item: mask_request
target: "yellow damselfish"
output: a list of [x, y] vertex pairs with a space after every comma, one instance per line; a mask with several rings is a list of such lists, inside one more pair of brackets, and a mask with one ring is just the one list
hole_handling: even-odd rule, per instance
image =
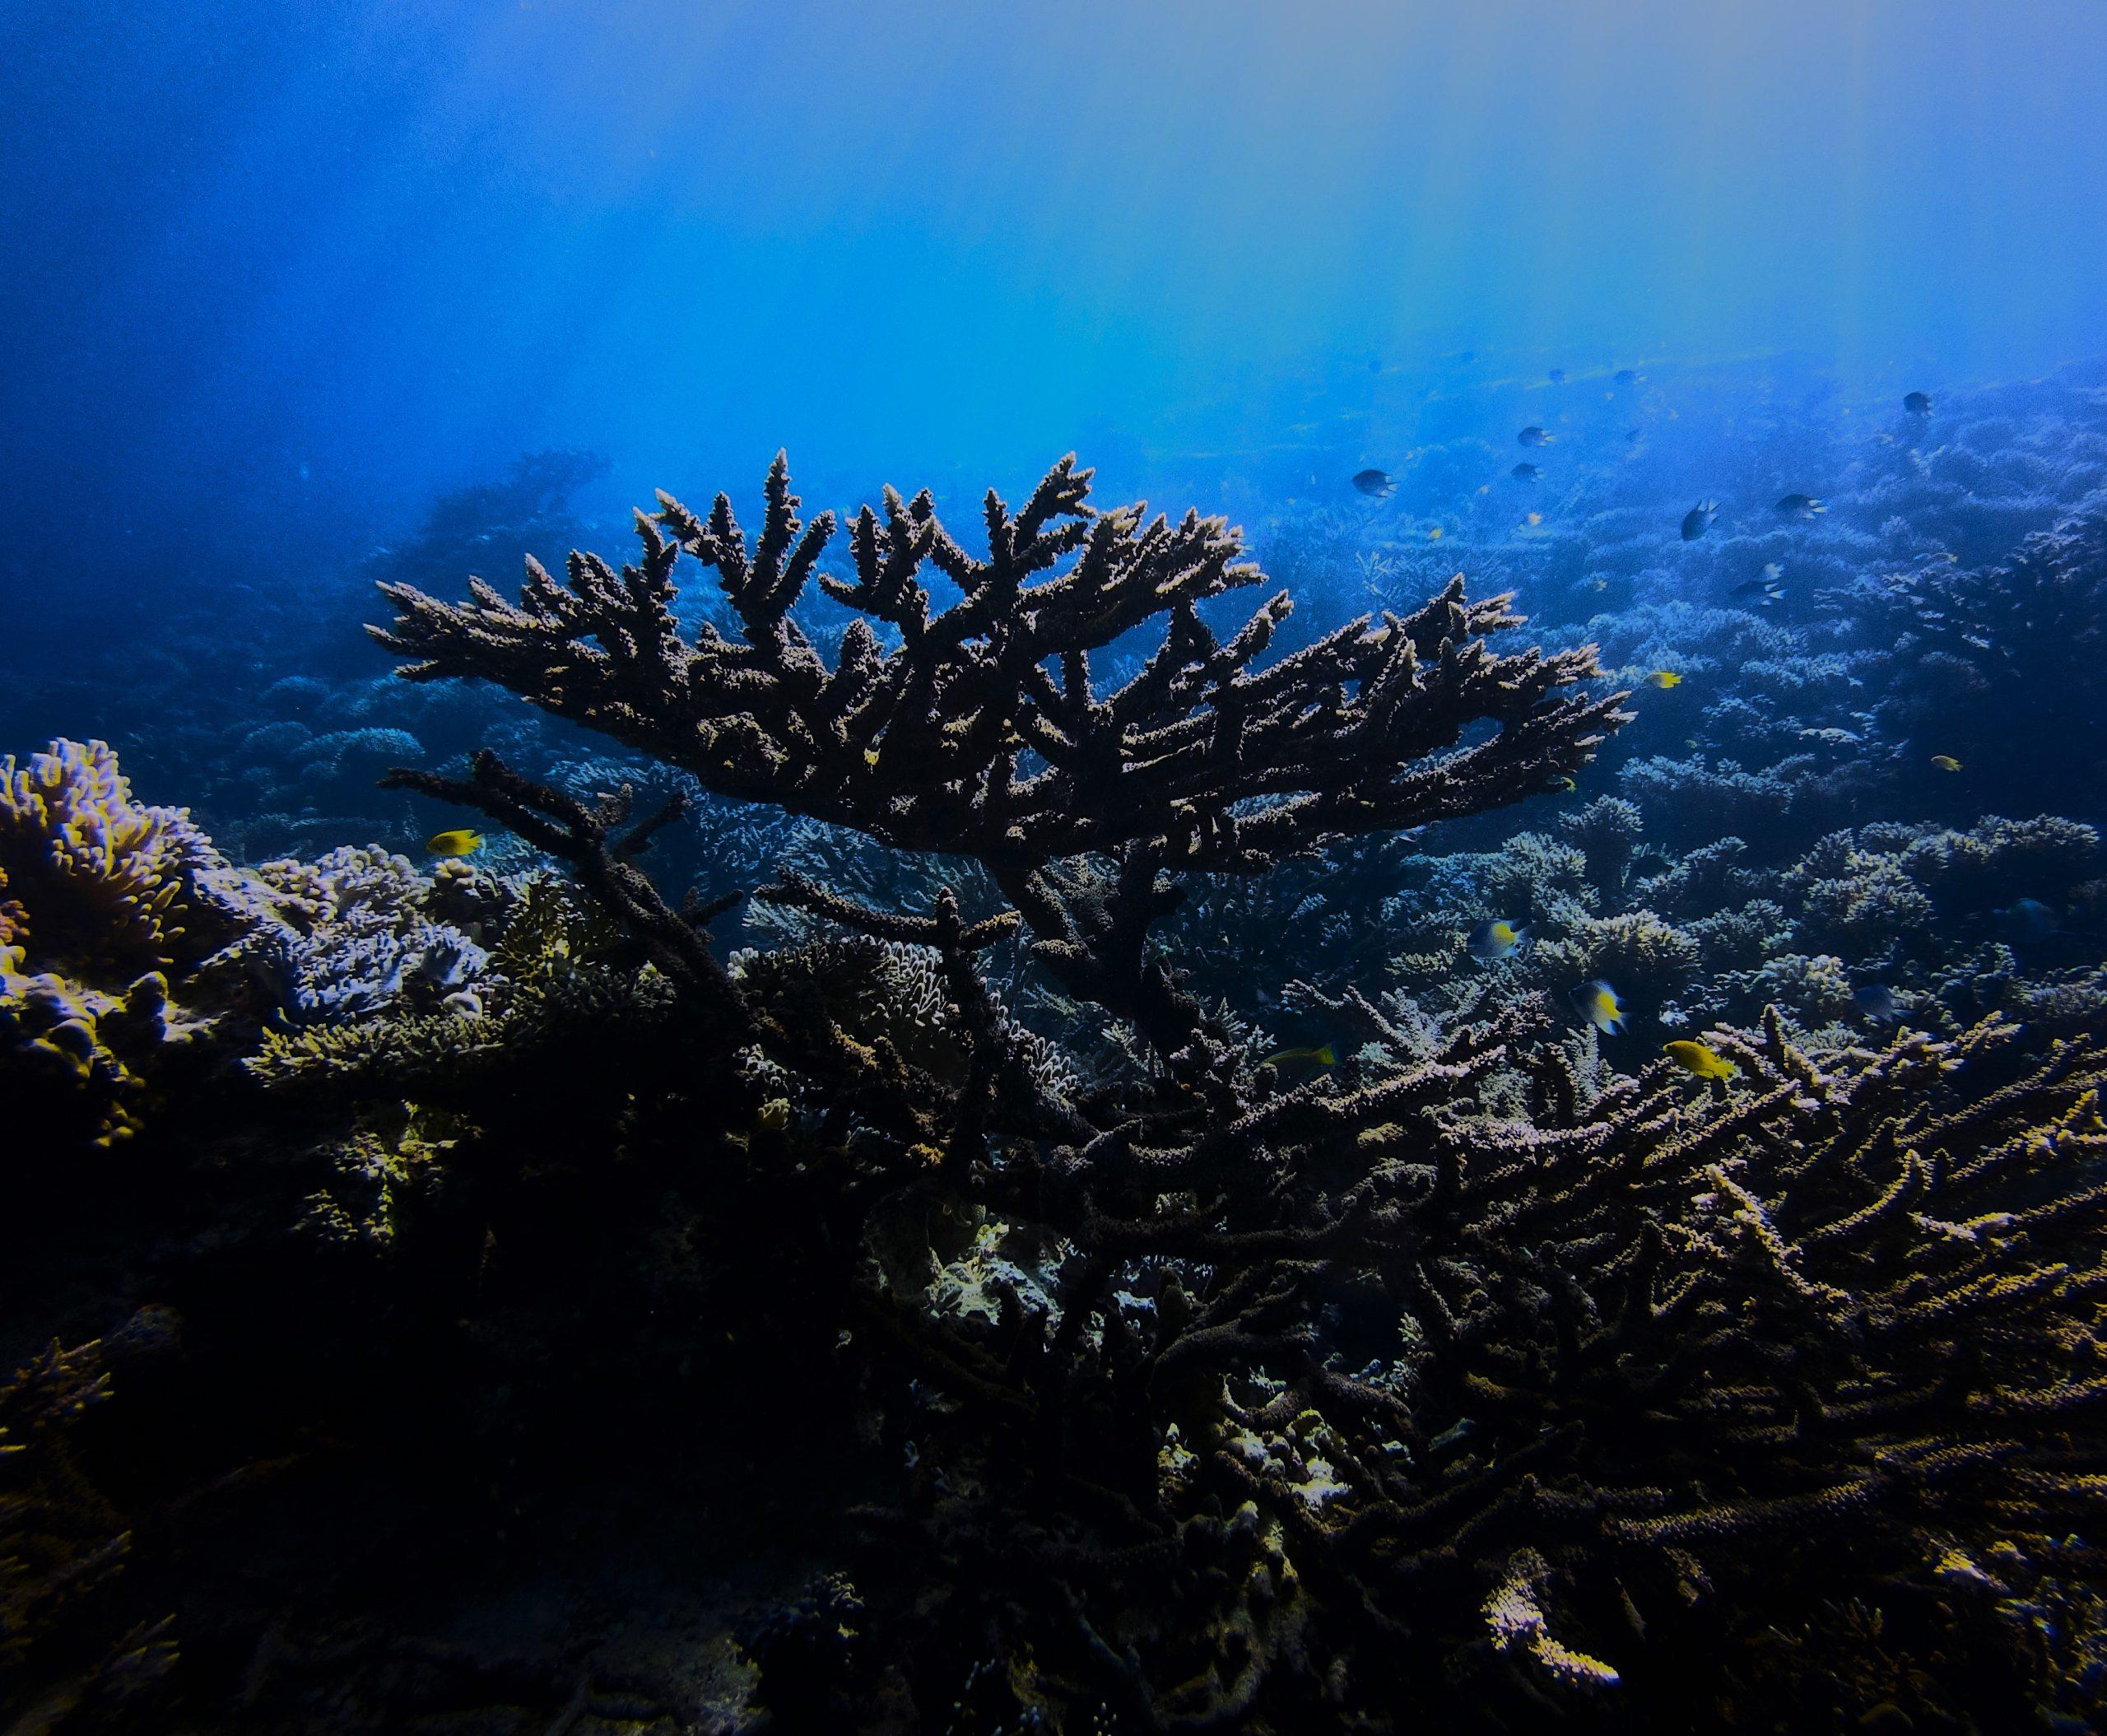
[[1314, 1065], [1330, 1068], [1337, 1064], [1338, 1057], [1335, 1045], [1328, 1043], [1322, 1045], [1285, 1049], [1266, 1057], [1261, 1064], [1276, 1066]]
[[1930, 763], [1936, 768], [1946, 772], [1952, 773], [1960, 771], [1962, 768], [1961, 761], [1951, 756], [1943, 754], [1931, 756]]
[[466, 827], [438, 832], [427, 840], [427, 849], [433, 854], [445, 858], [463, 858], [474, 854], [483, 846], [485, 840], [483, 835]]
[[1664, 1044], [1663, 1050], [1679, 1068], [1698, 1077], [1727, 1081], [1738, 1075], [1738, 1066], [1719, 1054], [1709, 1045], [1695, 1040], [1681, 1040]]
[[1663, 690], [1672, 689], [1681, 683], [1683, 677], [1679, 673], [1667, 670], [1658, 670], [1649, 674], [1646, 678], [1647, 683], [1655, 688]]
[[1598, 979], [1584, 982], [1569, 991], [1569, 1000], [1583, 1018], [1608, 1035], [1622, 1035], [1626, 1022], [1626, 1010], [1614, 988], [1605, 980]]

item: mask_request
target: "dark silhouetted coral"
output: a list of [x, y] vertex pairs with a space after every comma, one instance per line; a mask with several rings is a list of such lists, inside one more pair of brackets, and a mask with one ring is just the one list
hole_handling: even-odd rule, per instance
[[[1087, 505], [1090, 472], [1064, 459], [1016, 514], [989, 495], [985, 559], [970, 554], [939, 522], [927, 494], [862, 511], [849, 533], [854, 578], [819, 577], [827, 594], [868, 617], [827, 668], [789, 614], [835, 531], [830, 513], [804, 524], [779, 456], [758, 542], [742, 531], [722, 495], [705, 519], [664, 496], [658, 514], [637, 518], [642, 559], [619, 573], [595, 556], [574, 555], [566, 585], [533, 565], [518, 607], [478, 582], [471, 605], [451, 607], [407, 586], [385, 586], [400, 618], [379, 635], [416, 681], [479, 676], [691, 771], [708, 788], [857, 828], [902, 849], [956, 851], [1008, 868], [1151, 840], [1169, 866], [1257, 868], [1337, 837], [1409, 826], [1510, 802], [1580, 766], [1617, 716], [1616, 701], [1561, 692], [1594, 672], [1588, 654], [1494, 656], [1485, 635], [1518, 624], [1504, 597], [1470, 603], [1458, 582], [1411, 616], [1359, 622], [1270, 665], [1260, 661], [1290, 603], [1277, 595], [1224, 644], [1201, 618], [1202, 603], [1263, 579], [1220, 519], [1147, 520], [1137, 506], [1099, 514]], [[710, 567], [741, 621], [741, 641], [708, 626], [686, 640], [673, 618], [676, 564], [683, 551]], [[1166, 636], [1142, 673], [1108, 694], [1092, 682], [1090, 655], [1153, 617], [1169, 616]], [[926, 564], [960, 589], [960, 601], [937, 611], [919, 577]], [[1500, 725], [1487, 738], [1458, 746], [1480, 724]]]
[[[1705, 696], [1700, 654], [1648, 644], [1714, 717], [1632, 726], [1709, 744], [1628, 761], [1617, 794], [1570, 787], [1625, 714], [1587, 651], [1494, 653], [1514, 614], [1451, 583], [1429, 602], [1279, 646], [1285, 598], [1218, 635], [1215, 598], [1259, 579], [1220, 521], [1090, 511], [1085, 472], [1058, 465], [1016, 514], [990, 496], [984, 559], [960, 547], [924, 495], [856, 518], [846, 575], [820, 571], [831, 519], [802, 525], [779, 460], [759, 538], [664, 497], [621, 573], [591, 556], [456, 608], [399, 584], [388, 641], [420, 682], [477, 676], [662, 763], [474, 758], [391, 773], [393, 798], [487, 815], [505, 849], [430, 872], [380, 847], [237, 869], [203, 856], [165, 908], [194, 898], [212, 944], [158, 966], [236, 1005], [213, 1138], [158, 1199], [151, 1249], [119, 1282], [179, 1286], [211, 1507], [158, 1533], [155, 1589], [184, 1575], [185, 1702], [226, 1729], [735, 1725], [735, 1715], [858, 1729], [1689, 1729], [1994, 1728], [2099, 1710], [2101, 1339], [2107, 1203], [2096, 832], [2056, 818], [1903, 826], [1848, 812], [1859, 773], [1849, 684], [1877, 668], [1764, 629], [1736, 641], [1741, 693]], [[1632, 1003], [1621, 1037], [1582, 1024], [1566, 991], [1606, 974]], [[747, 801], [782, 812], [738, 840], [691, 839], [694, 808]], [[1774, 499], [1793, 444], [1765, 423], [1732, 482]], [[703, 623], [676, 581], [683, 554], [711, 567], [735, 628]], [[1529, 925], [1530, 944], [1487, 962], [1465, 940], [1489, 917]], [[792, 612], [812, 579], [850, 618], [838, 640]], [[67, 1643], [106, 1656], [135, 1627], [114, 1606]], [[1849, 523], [1806, 532], [1835, 563], [1886, 534]], [[1724, 1065], [1705, 1079], [1660, 1054], [1666, 1036], [1702, 1040]], [[123, 898], [89, 903], [95, 946], [138, 930]], [[1633, 560], [1674, 533], [1604, 505]], [[1484, 817], [1534, 796], [1544, 829], [1502, 835]], [[687, 1632], [701, 1580], [751, 1588]], [[42, 1624], [44, 1563], [0, 1585]], [[252, 1440], [324, 1473], [251, 1474]], [[704, 1652], [742, 1673], [736, 1692], [699, 1680]], [[1870, 980], [1893, 989], [1893, 1020], [1854, 998]], [[1784, 746], [1802, 700], [1823, 738]]]

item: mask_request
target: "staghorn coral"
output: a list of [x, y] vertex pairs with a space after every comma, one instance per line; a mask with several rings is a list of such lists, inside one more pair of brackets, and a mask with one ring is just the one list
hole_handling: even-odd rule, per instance
[[[939, 1454], [945, 1473], [879, 1524], [920, 1573], [977, 1592], [1055, 1704], [1121, 1706], [1145, 1723], [1324, 1704], [1341, 1671], [1379, 1706], [1449, 1673], [1499, 1701], [1485, 1669], [1522, 1663], [1514, 1693], [1650, 1692], [1672, 1672], [1617, 1639], [1635, 1607], [1699, 1650], [1733, 1651], [1743, 1584], [1793, 1585], [1818, 1562], [1780, 1554], [1779, 1535], [1817, 1515], [1878, 1582], [1991, 1525], [2044, 1535], [2086, 1511], [2094, 1461], [2072, 1456], [2063, 1408], [2081, 1404], [2100, 1268], [2094, 1246], [2107, 1202], [2093, 1175], [2107, 1052], [2081, 1042], [2028, 1059], [2010, 1024], [1807, 1056], [1773, 1012], [1760, 1031], [1705, 1033], [1741, 1070], [1731, 1090], [1696, 1089], [1666, 1065], [1593, 1079], [1526, 997], [1430, 1045], [1364, 1004], [1379, 1050], [1286, 1091], [1221, 1033], [1198, 1069], [1091, 1092], [1076, 1077], [1027, 1073], [975, 960], [1014, 929], [1014, 915], [967, 926], [947, 898], [928, 916], [886, 913], [798, 879], [767, 892], [868, 938], [739, 961], [719, 982], [584, 810], [486, 761], [449, 798], [477, 802], [531, 835], [537, 824], [616, 890], [626, 924], [785, 1076], [819, 1089], [779, 1129], [816, 1162], [831, 1125], [862, 1128], [845, 1153], [882, 1282], [849, 1301], [889, 1393], [884, 1426], [914, 1465]], [[1315, 1670], [1303, 1643], [1239, 1641], [1235, 1669], [1202, 1664], [1134, 1610], [1192, 1608], [1174, 1562], [1228, 1547], [1208, 1513], [1249, 1509], [1277, 1553], [1265, 1583], [1295, 1585], [1293, 1633], [1322, 1624], [1335, 1673]], [[998, 1222], [1067, 1254], [1052, 1282], [985, 1282], [971, 1225]], [[1078, 1512], [1018, 1478], [1038, 1457], [1003, 1445], [1033, 1437], [1059, 1405], [1059, 1459], [1118, 1497]], [[1560, 864], [1581, 929], [1649, 946], [1646, 921], [1591, 915], [1586, 878]], [[1066, 905], [1120, 920], [1118, 881], [1069, 868]], [[931, 1175], [971, 1184], [944, 1240], [926, 1236]], [[1202, 1645], [1234, 1628], [1219, 1612], [1193, 1631]], [[1962, 1357], [1993, 1328], [1995, 1367]], [[1667, 939], [1672, 970], [1694, 961], [1695, 941]]]
[[[399, 617], [376, 635], [416, 681], [481, 676], [691, 771], [708, 788], [856, 828], [900, 848], [961, 852], [1007, 869], [1153, 839], [1172, 866], [1258, 868], [1335, 837], [1407, 826], [1497, 805], [1579, 766], [1617, 715], [1615, 701], [1561, 693], [1594, 670], [1586, 653], [1495, 658], [1483, 636], [1518, 623], [1503, 597], [1471, 604], [1458, 582], [1411, 617], [1357, 622], [1267, 668], [1258, 663], [1291, 605], [1277, 595], [1224, 645], [1200, 617], [1200, 603], [1262, 579], [1220, 519], [1145, 520], [1137, 506], [1099, 514], [1087, 505], [1090, 473], [1066, 458], [1047, 474], [1019, 514], [988, 496], [987, 559], [973, 556], [942, 526], [927, 494], [861, 512], [851, 532], [854, 579], [821, 579], [825, 592], [900, 635], [888, 652], [868, 623], [851, 626], [837, 668], [826, 668], [788, 614], [835, 528], [831, 514], [803, 524], [779, 454], [759, 543], [751, 543], [721, 495], [705, 521], [665, 495], [657, 515], [637, 518], [643, 562], [618, 573], [595, 556], [573, 556], [566, 588], [533, 565], [518, 607], [480, 582], [469, 606], [450, 607], [406, 585], [384, 586]], [[742, 644], [705, 626], [689, 641], [671, 615], [675, 564], [684, 552], [713, 567], [742, 624]], [[1089, 656], [1149, 619], [1168, 614], [1166, 637], [1142, 673], [1107, 695], [1093, 684]], [[963, 599], [937, 616], [917, 575], [926, 562], [960, 588]], [[1491, 738], [1443, 756], [1478, 719], [1501, 726]]]
[[[535, 782], [483, 756], [463, 779], [406, 773], [396, 785], [491, 812], [575, 880], [342, 863], [344, 924], [444, 921], [487, 953], [488, 999], [454, 1016], [407, 992], [268, 1033], [252, 1066], [274, 1166], [235, 1166], [247, 1217], [295, 1220], [298, 1272], [332, 1275], [300, 1357], [438, 1342], [429, 1389], [384, 1366], [323, 1410], [332, 1431], [445, 1492], [483, 1488], [501, 1522], [461, 1552], [511, 1583], [551, 1501], [607, 1462], [656, 1525], [853, 1487], [862, 1557], [781, 1617], [742, 1625], [770, 1712], [863, 1728], [1464, 1727], [1845, 1728], [1905, 1716], [1994, 1729], [2031, 1702], [2073, 1718], [2095, 1710], [2097, 1561], [2072, 1539], [2097, 1522], [2103, 1053], [2077, 926], [2097, 847], [2083, 827], [1988, 821], [1969, 832], [1863, 825], [1779, 866], [1733, 840], [1677, 856], [1654, 811], [1604, 798], [1556, 829], [1441, 859], [1379, 821], [1289, 861], [1285, 840], [1363, 776], [1349, 733], [1314, 732], [1307, 788], [1283, 793], [1263, 725], [1243, 767], [1194, 756], [1216, 815], [1188, 835], [1173, 803], [1040, 813], [1002, 849], [979, 831], [1004, 754], [973, 736], [1001, 628], [912, 657], [905, 623], [871, 633], [872, 677], [962, 728], [947, 749], [839, 766], [798, 692], [856, 663], [812, 652], [752, 585], [793, 542], [786, 484], [730, 598], [755, 604], [743, 649], [640, 650], [651, 600], [539, 655], [693, 670], [686, 696], [755, 705], [751, 775], [793, 810], [811, 794], [863, 820], [798, 819], [768, 839], [756, 932], [788, 943], [722, 958], [712, 930], [764, 857], [710, 856], [700, 898], [665, 898], [641, 864], [680, 859], [686, 775], [640, 825], [598, 770]], [[708, 1724], [677, 1692], [468, 1668], [401, 1637], [393, 1607], [441, 1553], [421, 1546], [360, 1587], [361, 1639], [335, 1645], [329, 1586], [291, 1617], [307, 1636], [262, 1647], [235, 1720], [263, 1729], [320, 1684], [344, 1728], [402, 1728], [471, 1692], [565, 1720]], [[1563, 977], [1605, 968], [1739, 1067], [1732, 1084], [1695, 1082], [1564, 1016]], [[1837, 1006], [1868, 966], [1893, 977], [1906, 1027], [1875, 1046]], [[1489, 969], [1463, 957], [1463, 931], [1495, 911], [1539, 924], [1537, 947]], [[1290, 1009], [1341, 1038], [1336, 1067], [1298, 1074], [1265, 1034]], [[268, 871], [296, 933], [329, 927], [318, 869]], [[2066, 926], [2014, 941], [1993, 905], [2024, 893]], [[820, 1440], [824, 1470], [756, 1471], [793, 1436]], [[1400, 787], [1477, 750], [1436, 743], [1387, 783]], [[884, 854], [871, 839], [950, 837], [966, 855]], [[585, 565], [571, 624], [620, 598]], [[1835, 679], [1766, 657], [1766, 693]], [[1124, 645], [1091, 645], [1100, 669], [1154, 681]], [[1027, 745], [1012, 769], [1025, 785], [1061, 769]], [[1205, 697], [1161, 728], [1221, 726]], [[1268, 674], [1256, 652], [1210, 691]], [[1976, 1013], [2040, 1006], [2032, 1030]], [[314, 1260], [314, 1233], [367, 1257]], [[1109, 847], [1062, 854], [1080, 824]]]
[[[1206, 1173], [1214, 1208], [1119, 1217], [1114, 1173], [1094, 1174], [1097, 1214], [1079, 1229], [1051, 1344], [1067, 1357], [1028, 1383], [1003, 1378], [983, 1352], [1033, 1315], [933, 1310], [922, 1329], [956, 1338], [918, 1358], [921, 1377], [993, 1428], [1016, 1428], [1060, 1393], [1063, 1431], [1092, 1479], [1139, 1504], [1119, 1521], [1058, 1514], [982, 1453], [965, 1462], [1054, 1581], [1025, 1623], [1044, 1671], [1063, 1613], [1098, 1631], [1136, 1605], [1177, 1603], [1175, 1562], [1209, 1506], [1244, 1506], [1277, 1537], [1277, 1563], [1364, 1706], [1427, 1689], [1413, 1655], [1464, 1669], [1489, 1627], [1495, 1657], [1518, 1647], [1546, 1689], [1603, 1692], [1668, 1671], [1659, 1647], [1632, 1638], [1660, 1623], [1698, 1649], [1731, 1656], [1748, 1590], [1832, 1573], [1836, 1548], [1868, 1578], [1928, 1571], [1958, 1537], [2049, 1536], [2090, 1509], [2098, 1449], [2073, 1450], [2063, 1413], [2087, 1403], [2103, 1194], [2092, 1171], [2107, 1142], [2095, 1108], [2107, 1057], [2096, 1045], [2021, 1059], [2012, 1026], [1986, 1026], [1949, 1045], [1915, 1036], [1817, 1070], [1771, 1019], [1761, 1032], [1709, 1034], [1743, 1070], [1728, 1100], [1690, 1092], [1661, 1065], [1584, 1099], [1566, 1061], [1548, 1050], [1521, 1063], [1542, 1084], [1529, 1120], [1487, 1119], [1469, 1105], [1472, 1087], [1521, 1055], [1482, 1034], [1345, 1092], [1315, 1087], [1150, 1159], [1149, 1184]], [[1318, 1352], [1325, 1311], [1356, 1287], [1402, 1304], [1402, 1338], [1356, 1376]], [[1328, 1690], [1297, 1655], [1245, 1651], [1251, 1673], [1212, 1711], [1323, 1703]], [[1069, 1704], [1103, 1696], [1160, 1722], [1178, 1708], [1169, 1634], [1150, 1630], [1164, 1676], [1078, 1669]], [[953, 1494], [912, 1510], [947, 1575], [970, 1574], [984, 1511]], [[1325, 1174], [1344, 1189], [1314, 1222], [1284, 1203]], [[1995, 1364], [1956, 1360], [1988, 1329], [1997, 1335]], [[1159, 1421], [1144, 1426], [1119, 1394], [1147, 1394]], [[927, 1400], [902, 1426], [938, 1427]], [[1437, 1114], [1415, 1135], [1415, 1103]]]

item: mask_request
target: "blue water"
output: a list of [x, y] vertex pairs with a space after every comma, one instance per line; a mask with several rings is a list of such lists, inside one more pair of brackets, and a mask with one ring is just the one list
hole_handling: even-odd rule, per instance
[[[2107, 0], [940, 0], [908, 8], [827, 0], [12, 0], [0, 35], [0, 1729], [154, 1731], [1152, 1729], [2107, 1729], [2099, 1319], [2107, 942]], [[1110, 709], [1163, 640], [1160, 617], [1105, 644], [1003, 634], [830, 715], [801, 649], [698, 658], [662, 687], [551, 647], [477, 663], [505, 685], [394, 680], [376, 580], [453, 598], [581, 547], [621, 560], [655, 486], [760, 525], [761, 478], [784, 447], [808, 516], [925, 487], [962, 544], [1070, 449], [1097, 468], [1095, 500], [1226, 515], [1271, 578], [1203, 607], [1224, 641], [1277, 587], [1294, 595], [1265, 659], [1449, 586], [1515, 599], [1493, 682], [1440, 603], [1300, 683], [1233, 690], [1197, 633]], [[1017, 772], [1104, 828], [1038, 847], [1001, 813]], [[680, 561], [679, 624], [740, 629], [700, 560]], [[807, 590], [794, 621], [831, 663], [853, 611]], [[1063, 694], [1012, 696], [1017, 645], [1059, 653]], [[1516, 716], [1545, 652], [1587, 701]], [[533, 782], [521, 798], [457, 782], [481, 748]], [[1083, 835], [1128, 847], [1117, 878], [1047, 855]], [[631, 679], [591, 733], [554, 714]], [[912, 639], [913, 611], [873, 602], [877, 644]], [[774, 739], [737, 710], [779, 679]]]
[[2107, 328], [2107, 10], [2091, 0], [2035, 3], [1519, 4], [1081, 5], [260, 4], [15, 7], [1, 26], [0, 501], [15, 588], [141, 583], [132, 550], [273, 521], [378, 538], [525, 449], [583, 447], [611, 458], [610, 500], [745, 478], [784, 443], [816, 482], [951, 475], [1011, 481], [1074, 446], [1132, 490], [1194, 455], [1248, 472], [1342, 415], [1411, 421], [1461, 350], [1505, 374], [1791, 353], [1852, 389], [2013, 378], [2099, 352]]

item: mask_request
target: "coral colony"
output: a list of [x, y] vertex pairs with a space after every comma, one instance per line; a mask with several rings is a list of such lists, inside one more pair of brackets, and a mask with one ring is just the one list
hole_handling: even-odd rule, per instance
[[[2098, 1534], [2107, 1488], [2103, 980], [2073, 932], [2107, 909], [2095, 830], [2051, 817], [1900, 825], [1852, 813], [1867, 771], [1937, 794], [1923, 719], [1963, 767], [2021, 704], [2069, 713], [2097, 659], [2102, 519], [2036, 536], [2012, 561], [1867, 587], [1877, 650], [1807, 645], [1751, 608], [1725, 609], [1655, 691], [1678, 603], [1598, 624], [1615, 649], [1529, 647], [1511, 599], [1449, 583], [1288, 646], [1290, 609], [1221, 519], [1092, 507], [1090, 472], [1063, 459], [1016, 510], [990, 491], [972, 553], [924, 494], [863, 508], [833, 568], [834, 515], [804, 521], [779, 457], [757, 535], [663, 494], [621, 569], [590, 553], [454, 604], [396, 579], [379, 639], [412, 684], [485, 682], [607, 739], [610, 757], [390, 770], [386, 786], [449, 826], [428, 869], [379, 846], [249, 864], [227, 859], [184, 811], [139, 805], [107, 746], [62, 741], [0, 770], [0, 1065], [15, 1210], [127, 1188], [102, 1247], [40, 1257], [126, 1298], [116, 1330], [91, 1309], [0, 1389], [0, 1655], [10, 1729], [641, 1730], [994, 1730], [2091, 1728], [2107, 1708]], [[700, 1608], [679, 1562], [767, 1559], [724, 1608]], [[1674, 705], [1692, 747], [1642, 740], [1608, 794], [1602, 751]], [[2096, 766], [2099, 726], [2076, 719], [2068, 752]], [[1572, 997], [1614, 984], [1615, 1026]]]

